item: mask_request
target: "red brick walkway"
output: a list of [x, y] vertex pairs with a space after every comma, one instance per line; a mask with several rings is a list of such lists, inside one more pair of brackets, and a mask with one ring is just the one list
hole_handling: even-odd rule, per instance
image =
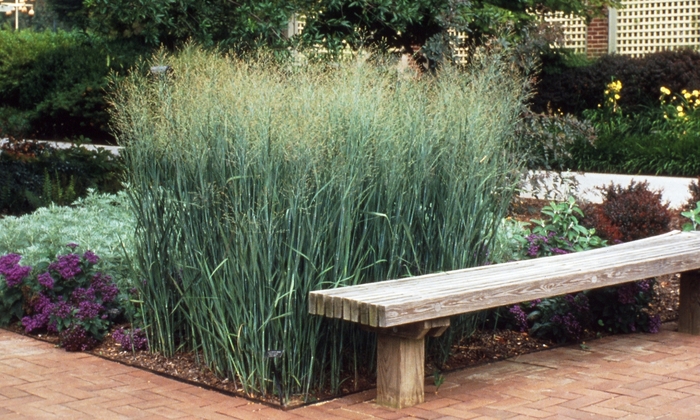
[[122, 418], [291, 419], [306, 418], [327, 420], [372, 418], [393, 419], [409, 418], [438, 419], [546, 418], [700, 419], [700, 337], [679, 334], [668, 329], [656, 335], [642, 334], [611, 337], [591, 342], [587, 351], [575, 346], [551, 350], [448, 374], [437, 396], [432, 386], [427, 386], [426, 403], [409, 409], [388, 410], [373, 403], [374, 390], [316, 405], [285, 412], [239, 398], [233, 398], [80, 353], [69, 353], [45, 343], [0, 330], [0, 419], [67, 418]]

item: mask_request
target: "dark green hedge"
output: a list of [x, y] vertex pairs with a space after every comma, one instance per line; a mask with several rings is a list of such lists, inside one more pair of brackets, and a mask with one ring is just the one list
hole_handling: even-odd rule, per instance
[[567, 65], [566, 61], [557, 56], [545, 62], [537, 84], [537, 92], [532, 101], [532, 109], [537, 112], [544, 112], [548, 106], [552, 109], [581, 116], [584, 109], [594, 109], [603, 102], [603, 92], [606, 85], [614, 79], [622, 82], [623, 87], [619, 104], [625, 112], [638, 112], [650, 107], [659, 107], [660, 86], [664, 86], [675, 92], [685, 89], [700, 89], [700, 53], [696, 51], [682, 50], [660, 52], [637, 58], [615, 55], [606, 55], [586, 65], [578, 66]]
[[82, 136], [95, 139], [109, 139], [107, 105], [105, 98], [105, 90], [108, 86], [107, 76], [111, 73], [123, 73], [136, 62], [145, 48], [127, 41], [112, 42], [75, 32], [35, 32], [27, 30], [19, 32], [0, 30], [0, 137], [12, 136], [51, 139]]
[[66, 149], [53, 148], [41, 143], [27, 142], [11, 142], [0, 147], [0, 215], [7, 214], [16, 215], [30, 212], [39, 207], [53, 203], [65, 205], [86, 194], [89, 187], [100, 191], [114, 193], [121, 189], [124, 167], [121, 159], [105, 150], [92, 151], [77, 146]]

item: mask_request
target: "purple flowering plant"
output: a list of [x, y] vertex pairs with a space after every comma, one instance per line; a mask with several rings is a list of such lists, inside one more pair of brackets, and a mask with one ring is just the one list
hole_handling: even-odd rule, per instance
[[144, 330], [137, 328], [127, 329], [123, 328], [119, 328], [112, 333], [112, 337], [124, 350], [137, 351], [148, 350], [148, 341]]
[[59, 334], [61, 344], [68, 350], [88, 350], [100, 341], [113, 323], [123, 312], [123, 300], [116, 285], [110, 276], [98, 271], [99, 257], [89, 250], [82, 253], [78, 252], [78, 244], [69, 243], [69, 253], [58, 255], [53, 262], [40, 264], [33, 268], [20, 265], [21, 256], [13, 253], [0, 257], [0, 311], [3, 315], [0, 322], [5, 325], [18, 318], [27, 332], [46, 331]]
[[8, 254], [0, 257], [0, 325], [6, 325], [14, 319], [21, 317], [23, 313], [23, 300], [24, 296], [22, 286], [32, 270], [32, 267], [20, 265], [21, 256], [17, 254]]
[[[660, 324], [659, 316], [650, 316], [646, 310], [653, 296], [653, 281], [645, 280], [639, 282], [587, 291], [576, 294], [528, 302], [508, 307], [504, 317], [507, 326], [523, 331], [528, 331], [532, 336], [545, 337], [561, 342], [581, 340], [585, 330], [611, 332], [615, 333], [640, 331], [657, 332]], [[581, 251], [603, 246], [607, 243], [595, 235], [595, 231], [579, 225], [578, 219], [585, 216], [572, 197], [568, 201], [561, 203], [553, 203], [542, 208], [543, 220], [532, 220], [534, 227], [521, 240], [520, 258], [526, 259], [542, 257]]]
[[570, 197], [566, 202], [557, 203], [553, 202], [542, 208], [541, 213], [547, 217], [542, 220], [530, 220], [534, 225], [530, 234], [525, 237], [526, 242], [523, 251], [523, 258], [532, 258], [577, 252], [604, 246], [607, 243], [597, 236], [594, 229], [589, 229], [579, 224], [579, 219], [584, 217], [582, 210], [577, 206], [574, 198]]

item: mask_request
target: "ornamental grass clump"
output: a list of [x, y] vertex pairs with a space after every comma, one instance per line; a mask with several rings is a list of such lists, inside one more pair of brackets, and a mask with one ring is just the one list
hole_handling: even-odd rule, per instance
[[[245, 392], [259, 394], [308, 395], [311, 389], [339, 390], [343, 380], [371, 369], [374, 358], [374, 336], [349, 323], [326, 320], [307, 314], [309, 291], [467, 267], [484, 263], [491, 240], [507, 208], [519, 176], [520, 165], [511, 148], [511, 138], [526, 94], [523, 81], [498, 53], [485, 53], [464, 73], [450, 67], [417, 80], [400, 76], [394, 67], [360, 60], [299, 66], [263, 58], [252, 60], [226, 58], [189, 46], [175, 55], [158, 55], [153, 64], [168, 64], [173, 72], [158, 77], [135, 72], [118, 86], [114, 99], [114, 123], [128, 168], [129, 193], [137, 221], [135, 258], [143, 281], [138, 283], [141, 311], [151, 350], [169, 355], [181, 350], [198, 352], [213, 370], [238, 382]], [[273, 350], [281, 356], [272, 361], [265, 355]]]

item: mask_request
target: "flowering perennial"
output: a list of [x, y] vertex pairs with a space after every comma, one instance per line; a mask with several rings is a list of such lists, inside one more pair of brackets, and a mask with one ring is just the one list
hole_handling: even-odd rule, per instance
[[100, 272], [94, 272], [95, 266], [99, 261], [99, 257], [89, 250], [81, 255], [75, 252], [78, 244], [69, 243], [70, 253], [57, 256], [56, 261], [41, 269], [37, 268], [38, 274], [32, 275], [32, 267], [19, 266], [21, 255], [11, 254], [0, 257], [0, 282], [0, 291], [4, 291], [4, 297], [0, 302], [0, 313], [10, 314], [0, 318], [0, 323], [7, 323], [14, 317], [19, 319], [27, 332], [45, 331], [59, 333], [62, 345], [69, 351], [82, 351], [90, 349], [100, 341], [114, 320], [121, 312], [118, 289], [111, 277]]

